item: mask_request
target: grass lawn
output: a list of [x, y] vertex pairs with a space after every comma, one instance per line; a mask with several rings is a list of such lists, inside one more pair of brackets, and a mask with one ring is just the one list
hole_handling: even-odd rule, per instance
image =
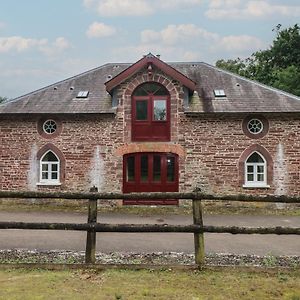
[[182, 299], [186, 300], [215, 299], [233, 300], [250, 299], [266, 300], [273, 299], [300, 300], [300, 270], [276, 272], [264, 272], [260, 273], [244, 270], [228, 269], [196, 271], [154, 270], [140, 270], [136, 271], [122, 270], [113, 270], [99, 271], [93, 270], [59, 271], [33, 270], [18, 269], [14, 270], [0, 270], [0, 299], [8, 300], [13, 299], [87, 299], [111, 299], [115, 300], [136, 299]]

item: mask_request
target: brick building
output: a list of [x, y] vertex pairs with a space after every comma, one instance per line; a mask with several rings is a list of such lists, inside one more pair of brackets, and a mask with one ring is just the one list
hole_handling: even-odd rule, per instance
[[[238, 193], [281, 194], [294, 195], [300, 192], [299, 168], [300, 164], [300, 98], [246, 79], [203, 63], [166, 63], [155, 56], [149, 54], [133, 64], [108, 64], [25, 95], [0, 105], [0, 190], [37, 190], [88, 191], [91, 186], [96, 186], [101, 191], [129, 192], [136, 191], [192, 191], [196, 186], [209, 193]], [[172, 201], [167, 204], [177, 203]]]

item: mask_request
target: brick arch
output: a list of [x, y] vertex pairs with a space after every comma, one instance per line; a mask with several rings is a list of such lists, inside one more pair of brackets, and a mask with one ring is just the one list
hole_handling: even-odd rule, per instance
[[[48, 143], [38, 150], [37, 155], [37, 160], [39, 161], [46, 152], [51, 151], [59, 158], [60, 162], [60, 182], [63, 182], [65, 179], [65, 171], [66, 161], [63, 153], [54, 145], [50, 143]], [[40, 170], [39, 171], [40, 173]]]
[[239, 184], [241, 187], [244, 183], [245, 173], [245, 163], [249, 156], [254, 152], [256, 152], [263, 156], [266, 162], [267, 168], [267, 185], [271, 185], [273, 178], [273, 160], [270, 154], [267, 149], [262, 146], [258, 144], [254, 144], [244, 150], [240, 157], [238, 162], [239, 178]]
[[135, 89], [144, 83], [150, 82], [154, 82], [160, 84], [166, 88], [169, 93], [171, 98], [176, 97], [178, 97], [178, 92], [172, 80], [165, 76], [161, 74], [156, 74], [152, 76], [147, 75], [143, 74], [138, 75], [138, 76], [128, 83], [124, 91], [123, 96], [131, 97], [131, 96]]
[[123, 155], [131, 153], [148, 152], [173, 153], [176, 154], [180, 157], [185, 157], [186, 153], [185, 149], [180, 145], [176, 144], [168, 144], [146, 143], [140, 144], [142, 143], [133, 143], [131, 144], [127, 144], [120, 147], [116, 149], [115, 154], [119, 156], [123, 156]]

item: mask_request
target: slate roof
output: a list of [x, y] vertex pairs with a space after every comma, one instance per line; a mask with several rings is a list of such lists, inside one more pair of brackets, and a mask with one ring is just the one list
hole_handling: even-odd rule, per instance
[[[173, 68], [180, 72], [192, 80], [196, 82], [196, 87], [199, 97], [193, 97], [192, 101], [186, 109], [186, 113], [220, 113], [253, 112], [261, 113], [266, 112], [300, 112], [300, 98], [296, 96], [275, 89], [222, 70], [205, 63], [200, 62], [198, 63], [167, 63]], [[133, 64], [126, 63], [110, 63], [102, 66], [22, 96], [0, 105], [0, 114], [7, 114], [29, 113], [74, 114], [82, 113], [86, 114], [95, 113], [114, 113], [116, 109], [112, 107], [111, 96], [107, 93], [105, 83], [125, 70]], [[224, 89], [226, 96], [225, 98], [216, 98], [213, 91], [216, 89]], [[84, 91], [89, 90], [89, 96], [85, 99], [77, 99], [76, 97], [79, 91]]]

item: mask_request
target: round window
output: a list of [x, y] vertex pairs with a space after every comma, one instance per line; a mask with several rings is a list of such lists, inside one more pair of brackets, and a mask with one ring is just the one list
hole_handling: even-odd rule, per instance
[[250, 133], [254, 134], [258, 134], [262, 132], [263, 130], [263, 124], [261, 120], [257, 119], [252, 119], [248, 122], [247, 126], [247, 130], [248, 129]]
[[43, 131], [47, 134], [53, 134], [57, 129], [57, 125], [55, 121], [53, 120], [48, 120], [43, 123]]

